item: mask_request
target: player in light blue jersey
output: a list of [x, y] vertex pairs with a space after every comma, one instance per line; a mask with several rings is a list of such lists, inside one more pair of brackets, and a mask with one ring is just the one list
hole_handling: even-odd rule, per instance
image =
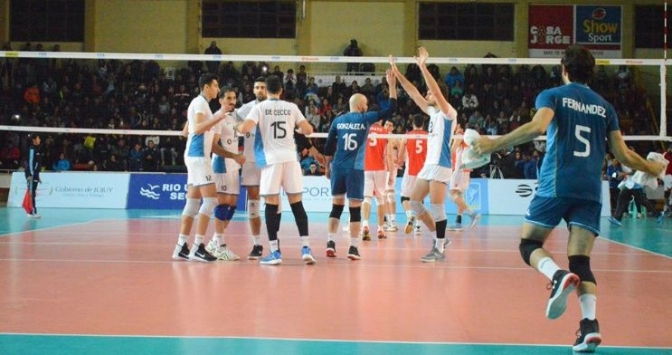
[[[590, 266], [590, 255], [596, 238], [600, 233], [601, 191], [601, 168], [608, 142], [615, 157], [624, 164], [656, 176], [663, 172], [664, 167], [661, 163], [645, 160], [627, 147], [619, 129], [618, 118], [612, 105], [588, 87], [587, 83], [593, 74], [595, 59], [587, 49], [577, 45], [572, 45], [566, 49], [561, 63], [564, 86], [546, 90], [539, 94], [536, 101], [537, 112], [531, 121], [506, 135], [496, 139], [483, 136], [473, 144], [473, 148], [483, 155], [505, 148], [525, 143], [546, 132], [547, 140], [546, 154], [539, 177], [539, 187], [526, 214], [522, 230], [520, 249], [523, 260], [551, 280], [551, 294], [547, 304], [546, 317], [556, 319], [564, 313], [568, 296], [576, 287], [582, 315], [579, 334], [572, 350], [579, 352], [592, 352], [602, 341], [596, 316], [596, 281]], [[552, 231], [564, 218], [569, 228], [568, 248], [569, 270], [562, 270], [543, 246]]]
[[[450, 179], [452, 175], [451, 155], [450, 148], [452, 134], [456, 126], [457, 112], [445, 98], [437, 82], [427, 68], [426, 62], [429, 55], [424, 47], [420, 47], [416, 61], [422, 73], [428, 88], [427, 94], [424, 98], [416, 87], [407, 79], [401, 73], [390, 56], [390, 62], [394, 73], [404, 89], [423, 112], [430, 116], [428, 127], [427, 150], [424, 166], [418, 174], [410, 195], [410, 201], [411, 215], [405, 229], [407, 235], [413, 230], [416, 218], [421, 220], [433, 236], [434, 244], [429, 253], [420, 258], [424, 262], [433, 262], [445, 260], [445, 246], [447, 242], [445, 235], [447, 224], [445, 209], [445, 200]], [[431, 204], [430, 209], [426, 209], [422, 202], [429, 195]]]
[[364, 157], [369, 125], [382, 119], [390, 118], [396, 110], [396, 100], [397, 94], [396, 79], [390, 70], [385, 74], [390, 87], [389, 108], [375, 112], [368, 112], [368, 101], [366, 96], [357, 93], [351, 96], [349, 103], [351, 111], [338, 117], [332, 122], [325, 146], [326, 171], [325, 176], [331, 180], [331, 188], [333, 199], [328, 225], [328, 238], [326, 256], [331, 257], [336, 257], [336, 247], [334, 239], [344, 207], [346, 195], [349, 201], [351, 243], [348, 253], [348, 258], [352, 260], [359, 260], [358, 244], [361, 224], [361, 207], [364, 191]]

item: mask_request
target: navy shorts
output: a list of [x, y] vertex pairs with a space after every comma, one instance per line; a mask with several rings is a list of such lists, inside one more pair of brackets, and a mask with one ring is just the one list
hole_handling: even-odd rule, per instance
[[342, 195], [345, 194], [348, 199], [359, 200], [363, 200], [364, 184], [364, 170], [351, 169], [349, 170], [331, 170], [331, 186], [332, 196]]
[[554, 198], [535, 196], [531, 202], [525, 216], [525, 221], [530, 223], [548, 228], [555, 228], [563, 218], [569, 226], [578, 226], [593, 232], [597, 236], [600, 232], [600, 223], [602, 203], [590, 200], [575, 198], [554, 197]]

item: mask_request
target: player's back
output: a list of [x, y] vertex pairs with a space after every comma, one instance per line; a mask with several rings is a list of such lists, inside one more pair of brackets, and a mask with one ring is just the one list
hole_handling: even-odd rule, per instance
[[388, 142], [387, 139], [382, 139], [375, 137], [376, 134], [387, 134], [386, 130], [382, 125], [375, 123], [369, 127], [369, 135], [374, 134], [374, 136], [369, 136], [365, 151], [365, 155], [364, 170], [369, 171], [376, 171], [385, 170], [385, 157], [386, 147]]
[[334, 137], [337, 141], [337, 146], [332, 165], [332, 169], [338, 169], [349, 170], [353, 168], [364, 170], [364, 159], [366, 143], [370, 124], [367, 120], [367, 116], [364, 113], [350, 112], [337, 117], [333, 122], [329, 133], [334, 135]]
[[540, 172], [540, 184], [537, 194], [548, 197], [573, 197], [601, 201], [601, 185], [602, 165], [606, 152], [606, 139], [610, 132], [619, 129], [617, 116], [612, 106], [598, 94], [583, 84], [571, 83], [563, 86], [543, 91], [537, 98], [537, 109], [544, 107], [552, 108], [555, 114], [547, 130], [547, 151]]
[[430, 117], [428, 127], [428, 143], [427, 141], [428, 150], [425, 163], [437, 165], [448, 168], [452, 168], [450, 152], [450, 146], [452, 134], [455, 128], [456, 116], [454, 109], [451, 111], [452, 119], [448, 118], [439, 110], [431, 106], [427, 109]]
[[[406, 139], [406, 160], [405, 162], [408, 175], [417, 176], [425, 163], [427, 152], [427, 139], [411, 138]], [[427, 131], [423, 130], [413, 130], [406, 133], [410, 136], [417, 135], [427, 135]]]
[[297, 106], [293, 103], [276, 99], [268, 99], [254, 106], [247, 118], [252, 118], [257, 120], [257, 130], [255, 140], [255, 156], [257, 165], [262, 166], [279, 163], [297, 161], [296, 146], [294, 139], [294, 131], [298, 122], [305, 120]]

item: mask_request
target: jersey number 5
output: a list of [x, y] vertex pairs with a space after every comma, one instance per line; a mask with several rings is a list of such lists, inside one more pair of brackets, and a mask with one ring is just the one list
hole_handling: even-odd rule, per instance
[[590, 154], [590, 141], [582, 134], [589, 135], [591, 131], [590, 127], [580, 125], [576, 125], [575, 130], [575, 135], [578, 141], [584, 145], [584, 151], [579, 151], [575, 150], [573, 153], [574, 156], [581, 157], [588, 157]]
[[284, 121], [278, 121], [271, 123], [271, 127], [273, 127], [273, 138], [276, 139], [281, 139], [286, 137], [287, 135], [287, 131], [285, 127], [283, 126], [287, 123]]
[[415, 153], [417, 154], [421, 154], [423, 151], [423, 142], [420, 140], [416, 140], [415, 143]]

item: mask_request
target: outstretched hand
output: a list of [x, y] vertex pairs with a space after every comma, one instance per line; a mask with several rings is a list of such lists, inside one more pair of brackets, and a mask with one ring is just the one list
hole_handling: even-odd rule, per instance
[[425, 65], [429, 55], [425, 47], [419, 47], [418, 50], [418, 56], [415, 57], [416, 63], [421, 67]]

